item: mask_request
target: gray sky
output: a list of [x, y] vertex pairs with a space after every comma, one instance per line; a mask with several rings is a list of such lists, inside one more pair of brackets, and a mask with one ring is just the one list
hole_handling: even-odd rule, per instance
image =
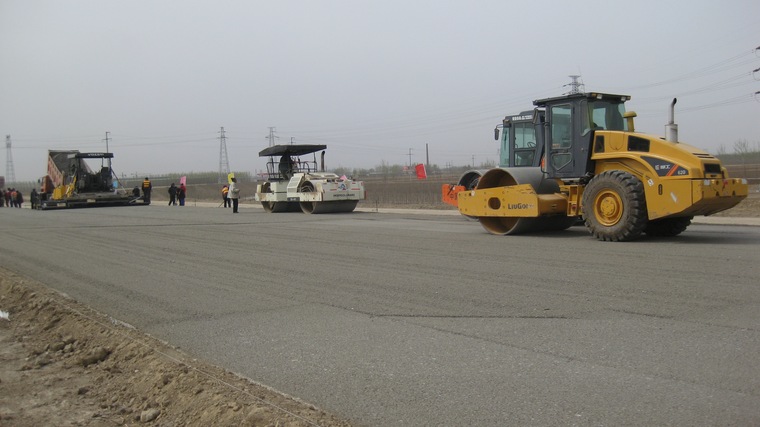
[[[110, 132], [109, 150], [115, 153], [113, 168], [122, 175], [219, 170], [219, 128], [225, 127], [230, 168], [234, 171], [260, 172], [266, 162], [256, 154], [268, 144], [269, 127], [276, 127], [277, 143], [327, 144], [327, 167], [363, 167], [410, 163], [424, 162], [428, 143], [431, 163], [461, 165], [499, 160], [492, 130], [505, 115], [532, 108], [532, 100], [567, 93], [570, 74], [581, 74], [586, 90], [630, 94], [628, 109], [638, 112], [637, 130], [663, 136], [671, 98], [678, 97], [676, 116], [681, 140], [714, 153], [722, 145], [730, 151], [738, 139], [760, 144], [760, 85], [760, 42], [760, 3], [756, 0], [703, 1], [546, 1], [282, 0], [278, 1], [176, 0], [0, 0], [0, 136], [10, 135], [16, 180], [35, 180], [45, 174], [47, 149], [105, 150], [105, 132]], [[3, 150], [0, 174], [6, 175], [7, 150]]]

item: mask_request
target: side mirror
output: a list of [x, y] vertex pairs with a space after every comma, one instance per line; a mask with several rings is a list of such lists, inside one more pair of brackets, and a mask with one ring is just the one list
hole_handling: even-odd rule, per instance
[[497, 126], [494, 130], [494, 139], [498, 141], [499, 139], [500, 132], [498, 127]]

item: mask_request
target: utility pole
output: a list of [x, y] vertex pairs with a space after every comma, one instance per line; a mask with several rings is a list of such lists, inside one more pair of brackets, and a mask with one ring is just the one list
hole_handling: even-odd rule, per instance
[[7, 182], [15, 182], [15, 173], [11, 147], [11, 135], [6, 135], [6, 147], [7, 151], [6, 156], [7, 161], [6, 164], [6, 176]]
[[279, 139], [279, 137], [275, 135], [276, 129], [276, 127], [269, 127], [269, 135], [266, 137], [269, 141], [269, 145], [270, 147], [275, 145], [275, 139]]
[[409, 148], [408, 157], [409, 155], [409, 166], [411, 169], [412, 165], [412, 148]]
[[[107, 154], [109, 151], [109, 136], [110, 132], [106, 130], [105, 134], [106, 152]], [[107, 161], [109, 169], [112, 167], [111, 160], [112, 159], [108, 158]]]
[[226, 137], [224, 127], [221, 127], [220, 134], [220, 144], [219, 165], [218, 184], [227, 183], [227, 176], [229, 175], [230, 171], [229, 163], [226, 144]]

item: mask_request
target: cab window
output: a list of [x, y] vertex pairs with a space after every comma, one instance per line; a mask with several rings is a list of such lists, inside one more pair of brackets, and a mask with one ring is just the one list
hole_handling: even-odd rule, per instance
[[535, 131], [534, 127], [532, 123], [516, 123], [513, 125], [515, 136], [515, 148], [520, 149], [530, 148], [534, 148], [536, 144]]
[[559, 105], [551, 107], [551, 126], [552, 148], [557, 149], [570, 147], [572, 142], [572, 105]]
[[624, 104], [619, 102], [611, 102], [604, 100], [596, 100], [588, 103], [588, 109], [591, 122], [589, 125], [592, 129], [601, 130], [627, 131], [627, 124], [623, 117], [625, 110]]
[[[510, 148], [510, 144], [512, 131], [512, 126], [504, 126], [502, 130], [501, 141], [501, 147], [502, 159], [507, 159], [508, 154], [506, 154], [511, 152]], [[507, 162], [502, 162], [505, 163]]]

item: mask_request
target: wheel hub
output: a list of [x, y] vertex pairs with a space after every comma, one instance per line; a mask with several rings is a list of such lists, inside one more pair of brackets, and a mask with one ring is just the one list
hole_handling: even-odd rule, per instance
[[597, 196], [595, 204], [595, 211], [598, 221], [605, 226], [612, 226], [619, 222], [623, 213], [623, 205], [622, 200], [616, 192], [612, 191], [603, 191]]

